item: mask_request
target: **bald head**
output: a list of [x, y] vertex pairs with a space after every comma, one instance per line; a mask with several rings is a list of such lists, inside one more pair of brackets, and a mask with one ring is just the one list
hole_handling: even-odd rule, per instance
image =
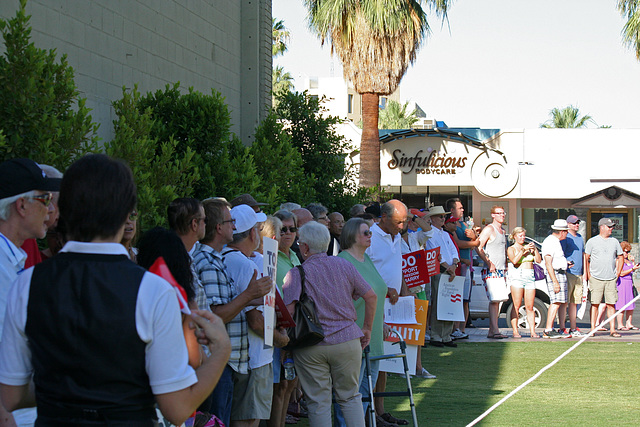
[[298, 208], [300, 209], [295, 209], [291, 211], [296, 215], [297, 219], [297, 224], [298, 228], [302, 227], [305, 224], [313, 220], [313, 216], [310, 211], [304, 208]]
[[379, 225], [382, 230], [388, 234], [395, 235], [402, 232], [407, 215], [408, 210], [405, 204], [398, 200], [392, 199], [381, 206], [381, 218]]

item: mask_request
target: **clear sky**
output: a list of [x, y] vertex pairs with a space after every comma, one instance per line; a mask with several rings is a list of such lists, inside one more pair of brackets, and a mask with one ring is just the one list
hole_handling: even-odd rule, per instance
[[[622, 44], [621, 32], [624, 22], [616, 8], [616, 0], [454, 0], [446, 22], [442, 23], [432, 13], [429, 21], [432, 31], [401, 83], [400, 94], [402, 101], [412, 100], [418, 103], [429, 117], [444, 121], [451, 127], [516, 128], [535, 128], [548, 119], [550, 108], [577, 105], [582, 114], [590, 114], [599, 125], [610, 125], [617, 128], [640, 128], [640, 65], [633, 52]], [[274, 61], [295, 77], [304, 75], [324, 77], [343, 75], [338, 57], [330, 55], [330, 46], [321, 47], [319, 39], [308, 30], [306, 9], [302, 0], [273, 0], [273, 17], [282, 20], [291, 33], [289, 51]]]

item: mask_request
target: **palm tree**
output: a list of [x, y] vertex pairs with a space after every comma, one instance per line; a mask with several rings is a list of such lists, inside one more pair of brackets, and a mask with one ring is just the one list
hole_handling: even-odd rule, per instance
[[623, 17], [626, 17], [627, 21], [623, 27], [622, 34], [624, 43], [633, 49], [638, 60], [640, 60], [640, 9], [638, 0], [618, 0], [617, 7]]
[[595, 122], [590, 115], [585, 115], [579, 118], [579, 108], [570, 105], [562, 109], [554, 108], [550, 111], [550, 119], [548, 120], [539, 127], [544, 128], [581, 128], [586, 127], [587, 122], [591, 122], [595, 124]]
[[399, 102], [390, 99], [383, 110], [382, 108], [379, 114], [379, 122], [378, 127], [381, 129], [410, 129], [418, 120], [415, 114], [415, 109], [411, 113], [407, 112], [408, 104], [408, 101], [401, 105]]
[[272, 72], [272, 106], [274, 109], [277, 105], [277, 99], [276, 94], [283, 92], [288, 92], [293, 90], [294, 86], [293, 82], [293, 78], [289, 72], [285, 72], [282, 66], [274, 66]]
[[287, 45], [290, 39], [290, 34], [289, 30], [285, 27], [282, 20], [276, 20], [276, 18], [272, 18], [272, 57], [276, 57], [285, 53], [288, 49]]
[[380, 150], [378, 130], [378, 104], [380, 95], [388, 95], [395, 91], [410, 64], [415, 60], [417, 52], [429, 30], [426, 14], [420, 5], [425, 2], [441, 17], [445, 16], [451, 0], [304, 0], [309, 13], [309, 23], [312, 30], [316, 32], [323, 44], [328, 40], [343, 65], [344, 77], [353, 84], [355, 91], [362, 95], [363, 129], [360, 150], [360, 185], [366, 188], [380, 184]]

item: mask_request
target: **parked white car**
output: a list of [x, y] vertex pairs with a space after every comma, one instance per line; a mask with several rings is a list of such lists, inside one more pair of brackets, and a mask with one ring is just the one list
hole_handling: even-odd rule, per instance
[[[488, 307], [489, 303], [487, 296], [483, 275], [486, 274], [486, 268], [481, 260], [474, 258], [474, 275], [472, 286], [472, 293], [469, 306], [471, 319], [481, 319], [489, 317]], [[535, 328], [544, 327], [546, 323], [548, 307], [550, 302], [547, 289], [546, 281], [543, 279], [535, 282], [536, 288], [536, 297], [534, 301], [535, 323]], [[519, 311], [519, 318], [518, 322], [519, 328], [525, 329], [529, 329], [528, 323], [526, 317], [526, 312], [523, 301]], [[507, 323], [510, 327], [510, 322], [512, 306], [511, 294], [508, 301], [502, 303], [500, 312], [506, 314]], [[533, 242], [540, 251], [541, 246], [540, 243], [526, 236], [526, 242]], [[544, 270], [544, 261], [539, 264]], [[480, 266], [475, 265], [479, 261]]]

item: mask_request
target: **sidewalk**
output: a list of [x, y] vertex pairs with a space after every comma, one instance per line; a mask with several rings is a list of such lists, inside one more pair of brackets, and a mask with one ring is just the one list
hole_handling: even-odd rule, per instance
[[[501, 333], [508, 336], [508, 339], [491, 339], [487, 338], [488, 328], [482, 327], [468, 328], [464, 331], [469, 335], [469, 339], [457, 340], [456, 343], [473, 342], [516, 342], [547, 341], [577, 341], [582, 338], [572, 338], [548, 339], [542, 338], [543, 328], [535, 330], [541, 338], [531, 338], [529, 331], [520, 330], [521, 338], [512, 338], [513, 333], [511, 328], [500, 328]], [[640, 330], [632, 331], [616, 331], [622, 335], [620, 338], [614, 338], [609, 336], [609, 332], [598, 332], [586, 341], [627, 342], [640, 342]], [[581, 328], [581, 331], [585, 334], [589, 332], [588, 328]]]

